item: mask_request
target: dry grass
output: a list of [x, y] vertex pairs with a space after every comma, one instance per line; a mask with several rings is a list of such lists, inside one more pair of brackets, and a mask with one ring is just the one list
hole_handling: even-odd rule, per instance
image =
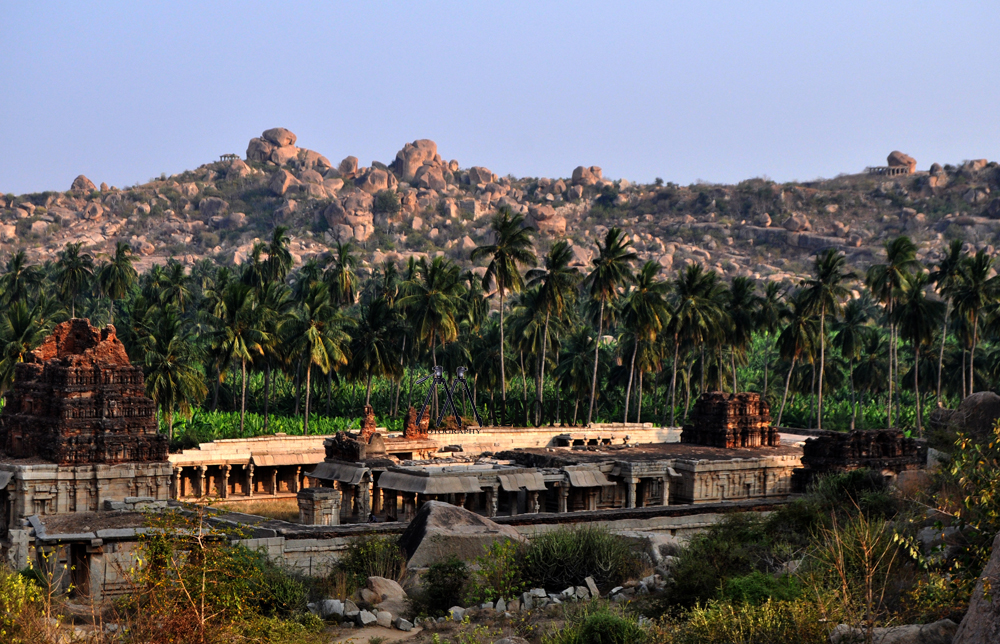
[[227, 511], [255, 515], [263, 517], [297, 523], [300, 516], [296, 498], [281, 498], [279, 499], [258, 499], [242, 502], [218, 504], [217, 508]]

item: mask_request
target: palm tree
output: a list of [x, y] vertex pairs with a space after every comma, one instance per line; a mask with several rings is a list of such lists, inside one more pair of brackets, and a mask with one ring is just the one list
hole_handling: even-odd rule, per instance
[[133, 265], [133, 251], [129, 244], [119, 241], [116, 245], [115, 251], [109, 261], [101, 265], [98, 274], [98, 282], [101, 290], [109, 299], [109, 314], [111, 323], [114, 323], [114, 302], [125, 297], [138, 281], [138, 274]]
[[760, 297], [755, 294], [756, 283], [748, 277], [735, 277], [732, 282], [726, 298], [726, 311], [730, 319], [728, 343], [729, 342], [734, 394], [738, 389], [736, 362], [736, 354], [744, 355], [755, 331], [759, 317], [758, 310], [760, 303]]
[[954, 294], [956, 313], [965, 318], [971, 329], [972, 336], [969, 357], [969, 396], [974, 392], [974, 362], [978, 339], [979, 320], [981, 312], [991, 303], [995, 301], [1000, 293], [1000, 277], [991, 276], [994, 260], [981, 249], [975, 256], [963, 261]]
[[626, 389], [624, 418], [623, 422], [627, 423], [632, 384], [638, 350], [641, 342], [651, 343], [655, 342], [658, 334], [669, 324], [670, 311], [665, 298], [669, 290], [669, 283], [658, 279], [661, 267], [657, 262], [647, 261], [641, 268], [635, 277], [633, 287], [626, 296], [623, 304], [622, 319], [624, 327], [632, 337], [632, 346], [628, 382]]
[[351, 324], [350, 320], [341, 314], [331, 300], [328, 287], [324, 284], [317, 284], [312, 288], [287, 322], [282, 326], [282, 335], [293, 343], [295, 353], [305, 362], [306, 372], [304, 417], [303, 422], [303, 435], [308, 435], [311, 383], [311, 371], [314, 366], [318, 367], [323, 374], [327, 374], [337, 366], [348, 363], [348, 345], [350, 338], [343, 328]]
[[580, 326], [567, 337], [558, 364], [554, 370], [554, 374], [559, 384], [561, 390], [568, 391], [574, 396], [574, 406], [571, 424], [576, 426], [578, 406], [581, 396], [586, 394], [590, 386], [592, 366], [590, 356], [596, 353], [593, 346], [598, 344], [597, 339], [593, 334], [593, 328], [585, 324]]
[[603, 333], [606, 303], [617, 296], [618, 289], [634, 279], [631, 270], [631, 263], [638, 257], [631, 248], [632, 244], [618, 227], [613, 227], [607, 232], [603, 246], [599, 240], [594, 240], [598, 247], [598, 255], [592, 262], [594, 267], [585, 279], [589, 287], [591, 300], [598, 303], [598, 327], [594, 350], [594, 359], [590, 400], [587, 421], [588, 426], [592, 423], [593, 411], [595, 406], [600, 343]]
[[289, 250], [290, 239], [287, 233], [288, 229], [286, 226], [278, 226], [273, 230], [271, 239], [266, 248], [267, 257], [266, 264], [266, 274], [269, 280], [284, 282], [285, 279], [293, 264], [293, 258]]
[[23, 362], [25, 355], [39, 346], [52, 329], [52, 320], [44, 316], [41, 303], [30, 307], [26, 300], [21, 298], [8, 305], [0, 317], [0, 393], [7, 391], [13, 382], [16, 365]]
[[923, 438], [919, 389], [919, 362], [921, 345], [929, 345], [933, 340], [934, 333], [940, 320], [944, 315], [946, 306], [942, 301], [930, 300], [926, 297], [926, 289], [930, 281], [927, 273], [921, 271], [907, 276], [900, 290], [898, 305], [896, 310], [897, 324], [901, 334], [909, 340], [914, 352], [914, 387], [916, 411], [916, 420], [918, 435]]
[[37, 266], [28, 264], [25, 250], [17, 250], [8, 260], [5, 267], [5, 272], [0, 279], [0, 301], [3, 305], [8, 306], [18, 301], [26, 301], [30, 294], [36, 293], [44, 280], [44, 276]]
[[382, 297], [362, 307], [358, 328], [353, 334], [351, 345], [351, 370], [354, 376], [366, 379], [366, 391], [365, 406], [370, 404], [373, 376], [395, 380], [402, 376], [399, 348], [395, 345], [396, 335], [393, 323], [394, 317], [387, 300]]
[[240, 364], [241, 374], [240, 435], [243, 434], [246, 405], [247, 362], [264, 355], [264, 347], [270, 340], [263, 326], [262, 319], [251, 287], [241, 282], [233, 281], [228, 284], [222, 296], [221, 315], [217, 321], [214, 345], [225, 362]]
[[207, 392], [201, 373], [196, 365], [198, 358], [195, 342], [174, 305], [168, 305], [159, 312], [140, 344], [143, 356], [146, 392], [164, 414], [169, 437], [172, 442], [172, 423], [174, 410], [178, 409], [185, 414], [189, 413], [191, 406], [200, 403], [204, 398]]
[[962, 250], [963, 242], [957, 239], [951, 241], [945, 255], [938, 263], [936, 270], [931, 273], [930, 278], [939, 294], [946, 303], [946, 308], [941, 331], [941, 342], [938, 363], [936, 398], [937, 404], [940, 408], [943, 404], [941, 397], [943, 365], [948, 321], [951, 316], [951, 295], [959, 281], [961, 269], [965, 256]]
[[263, 354], [260, 358], [264, 369], [264, 395], [263, 428], [266, 433], [269, 423], [269, 408], [272, 374], [273, 369], [281, 369], [287, 362], [287, 352], [279, 332], [290, 313], [292, 306], [290, 290], [285, 284], [279, 281], [268, 281], [256, 295], [258, 302], [262, 328], [268, 340], [263, 346]]
[[532, 245], [531, 234], [534, 229], [524, 225], [524, 218], [521, 214], [513, 212], [508, 206], [501, 206], [491, 220], [490, 227], [494, 243], [479, 246], [472, 251], [470, 258], [474, 262], [483, 257], [490, 257], [490, 262], [483, 277], [483, 287], [486, 291], [495, 286], [500, 298], [501, 388], [501, 400], [506, 400], [504, 317], [504, 300], [507, 292], [518, 293], [523, 289], [523, 280], [518, 266], [535, 266], [536, 260]]
[[763, 386], [762, 393], [766, 398], [768, 391], [769, 360], [772, 348], [770, 339], [772, 335], [776, 333], [782, 321], [786, 318], [788, 311], [784, 299], [784, 292], [781, 286], [776, 282], [771, 281], [765, 285], [763, 294], [758, 301], [756, 320], [756, 328], [764, 332], [765, 340]]
[[854, 431], [857, 412], [856, 388], [854, 378], [854, 361], [859, 358], [863, 349], [873, 332], [872, 328], [867, 325], [870, 319], [870, 307], [864, 299], [853, 299], [843, 307], [843, 319], [837, 326], [837, 330], [834, 341], [842, 356], [848, 358], [848, 369], [850, 378], [852, 414], [850, 428]]
[[77, 297], [90, 283], [94, 269], [93, 257], [88, 253], [81, 253], [82, 243], [67, 243], [64, 250], [60, 251], [55, 265], [56, 271], [56, 278], [63, 296], [71, 303], [71, 317], [75, 318], [75, 306]]
[[[542, 305], [545, 312], [545, 319], [541, 350], [542, 356], [547, 355], [550, 320], [553, 314], [557, 317], [562, 316], [566, 306], [566, 302], [572, 291], [579, 273], [577, 269], [568, 266], [573, 257], [569, 242], [562, 240], [554, 244], [544, 259], [542, 268], [529, 270], [526, 275], [528, 288], [538, 288], [542, 297]], [[536, 392], [538, 403], [543, 403], [543, 393], [545, 360], [541, 359], [539, 365]]]
[[164, 304], [174, 304], [178, 309], [179, 313], [184, 313], [187, 306], [192, 300], [192, 294], [190, 288], [191, 280], [183, 264], [171, 259], [156, 285], [159, 290], [159, 301]]
[[841, 307], [841, 301], [850, 294], [843, 283], [856, 278], [854, 274], [845, 270], [846, 258], [843, 253], [830, 249], [817, 256], [814, 265], [815, 276], [805, 281], [804, 285], [811, 310], [819, 313], [820, 326], [819, 331], [820, 351], [817, 416], [817, 429], [822, 429], [822, 411], [825, 362], [825, 322], [828, 314], [836, 320]]
[[700, 264], [692, 264], [680, 271], [673, 283], [672, 308], [670, 332], [673, 337], [674, 353], [670, 389], [670, 426], [675, 426], [676, 394], [676, 383], [680, 352], [680, 345], [682, 341], [702, 346], [711, 335], [715, 334], [724, 322], [724, 311], [720, 308], [718, 294], [720, 290], [718, 283], [718, 274], [714, 272], [705, 272]]
[[892, 313], [895, 292], [901, 287], [904, 275], [917, 264], [915, 244], [906, 235], [884, 243], [886, 254], [886, 263], [873, 265], [867, 270], [865, 283], [875, 297], [887, 307], [890, 331], [889, 356], [889, 368], [887, 426], [892, 427], [892, 401], [894, 385], [893, 374], [898, 371], [895, 358], [896, 334]]
[[793, 372], [797, 361], [812, 353], [816, 332], [815, 319], [811, 312], [811, 307], [805, 292], [801, 290], [794, 293], [789, 300], [788, 322], [778, 338], [779, 353], [783, 359], [790, 360], [791, 364], [788, 373], [781, 404], [775, 426], [780, 427]]
[[329, 287], [331, 303], [336, 306], [349, 306], [355, 303], [357, 296], [357, 277], [356, 272], [358, 260], [353, 251], [353, 245], [349, 241], [345, 243], [337, 242], [333, 258], [323, 277]]
[[459, 333], [456, 318], [461, 290], [458, 267], [442, 257], [436, 257], [429, 263], [422, 257], [418, 262], [414, 279], [407, 283], [407, 295], [399, 300], [399, 305], [407, 309], [418, 338], [430, 343], [433, 363], [436, 367], [436, 345], [454, 341]]

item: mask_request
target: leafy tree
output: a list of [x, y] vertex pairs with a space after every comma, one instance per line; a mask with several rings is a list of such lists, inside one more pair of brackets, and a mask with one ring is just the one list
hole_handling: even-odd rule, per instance
[[732, 282], [726, 298], [726, 311], [730, 320], [729, 331], [727, 340], [730, 348], [731, 363], [733, 382], [733, 392], [738, 391], [736, 363], [736, 354], [744, 355], [757, 325], [760, 298], [755, 293], [756, 285], [754, 281], [747, 277], [735, 277]]
[[387, 301], [380, 298], [362, 307], [359, 323], [351, 343], [351, 369], [355, 377], [362, 378], [366, 381], [366, 391], [365, 406], [370, 404], [373, 376], [395, 380], [402, 376], [402, 369], [399, 359], [399, 350], [395, 343], [394, 314]]
[[[566, 310], [567, 300], [571, 295], [579, 274], [578, 270], [569, 266], [572, 256], [572, 251], [567, 241], [562, 240], [555, 243], [544, 259], [542, 268], [528, 270], [526, 275], [528, 288], [538, 288], [541, 295], [541, 305], [545, 313], [545, 319], [541, 351], [543, 356], [547, 353], [550, 320], [553, 314], [561, 317]], [[539, 403], [543, 402], [543, 388], [545, 368], [545, 360], [541, 359], [539, 363], [536, 391], [536, 396]]]
[[24, 250], [19, 250], [11, 255], [5, 266], [5, 272], [0, 279], [0, 303], [7, 306], [19, 301], [26, 301], [32, 293], [36, 293], [44, 281], [44, 276], [37, 266], [29, 264]]
[[787, 376], [781, 404], [775, 426], [780, 427], [791, 381], [796, 362], [812, 353], [817, 331], [814, 318], [811, 314], [810, 302], [805, 291], [799, 290], [789, 300], [789, 309], [788, 322], [778, 338], [779, 352], [782, 358], [791, 362]]
[[39, 346], [52, 329], [52, 319], [45, 319], [41, 304], [31, 306], [23, 299], [18, 299], [6, 307], [0, 317], [0, 379], [0, 393], [7, 391], [13, 382], [16, 365], [23, 362], [25, 355]]
[[333, 258], [324, 275], [324, 279], [328, 285], [331, 303], [335, 306], [349, 306], [355, 303], [357, 298], [357, 277], [356, 272], [358, 260], [355, 254], [351, 242], [342, 243], [337, 242]]
[[962, 250], [963, 242], [957, 239], [951, 241], [943, 258], [938, 262], [937, 267], [931, 274], [930, 278], [939, 294], [944, 300], [946, 304], [945, 314], [942, 322], [941, 341], [938, 364], [936, 394], [937, 404], [940, 408], [943, 404], [941, 399], [942, 377], [948, 320], [951, 316], [951, 301], [950, 296], [959, 282], [961, 267], [964, 261], [965, 255]]
[[974, 393], [974, 373], [975, 353], [979, 338], [980, 313], [1000, 296], [1000, 278], [992, 274], [994, 259], [981, 250], [972, 257], [962, 262], [959, 277], [959, 281], [954, 291], [956, 313], [965, 319], [971, 329], [972, 337], [969, 355], [969, 394]]
[[102, 264], [98, 271], [98, 282], [102, 293], [109, 298], [109, 311], [110, 321], [114, 323], [114, 301], [123, 299], [138, 281], [138, 274], [133, 264], [133, 252], [131, 246], [124, 242], [118, 241], [115, 250], [108, 262]]
[[194, 339], [174, 305], [168, 305], [156, 314], [140, 343], [143, 357], [146, 392], [165, 416], [168, 434], [172, 442], [173, 437], [172, 428], [174, 410], [178, 409], [185, 414], [189, 413], [191, 406], [198, 404], [203, 400], [207, 392], [202, 375], [196, 366], [199, 357]]
[[490, 230], [493, 236], [493, 243], [478, 246], [471, 253], [471, 260], [475, 261], [482, 257], [491, 258], [483, 278], [483, 288], [488, 290], [495, 285], [500, 300], [501, 386], [501, 398], [506, 401], [506, 392], [504, 320], [504, 299], [507, 292], [518, 293], [523, 287], [523, 280], [518, 266], [534, 266], [536, 262], [531, 240], [531, 232], [535, 229], [524, 225], [524, 217], [519, 213], [515, 213], [507, 206], [502, 206], [491, 219]]
[[631, 271], [631, 263], [638, 257], [631, 248], [632, 244], [618, 227], [612, 227], [606, 235], [603, 244], [598, 240], [594, 240], [598, 247], [598, 256], [592, 260], [594, 267], [584, 281], [589, 288], [591, 300], [598, 303], [598, 326], [594, 352], [594, 360], [587, 425], [591, 425], [596, 396], [600, 340], [603, 334], [606, 303], [617, 295], [617, 290], [622, 286], [635, 280]]
[[269, 341], [251, 287], [243, 283], [234, 281], [229, 283], [222, 295], [221, 314], [218, 318], [214, 344], [226, 363], [239, 363], [241, 371], [240, 429], [241, 436], [243, 432], [246, 408], [247, 363], [264, 354], [264, 347]]
[[843, 307], [843, 319], [836, 327], [836, 334], [834, 338], [834, 344], [839, 350], [842, 356], [848, 359], [849, 380], [850, 384], [852, 413], [850, 425], [850, 429], [854, 431], [857, 412], [856, 388], [854, 374], [854, 363], [861, 355], [863, 349], [875, 331], [867, 324], [870, 320], [869, 302], [859, 299], [853, 299]]
[[70, 302], [71, 310], [71, 317], [75, 318], [75, 307], [79, 295], [91, 285], [94, 269], [93, 257], [88, 253], [81, 252], [82, 247], [82, 243], [67, 243], [64, 249], [58, 253], [58, 258], [56, 262], [56, 278], [62, 295]]
[[639, 344], [643, 341], [650, 343], [655, 342], [658, 334], [669, 324], [670, 312], [666, 299], [670, 285], [666, 282], [658, 279], [661, 267], [657, 262], [647, 261], [635, 276], [634, 285], [623, 301], [622, 319], [624, 328], [631, 334], [633, 339], [625, 401], [624, 422], [628, 422], [629, 403]]
[[901, 335], [909, 340], [914, 352], [914, 387], [917, 431], [919, 436], [923, 437], [919, 388], [919, 369], [920, 347], [931, 343], [938, 324], [945, 314], [945, 305], [942, 301], [931, 300], [926, 297], [926, 289], [930, 282], [927, 273], [917, 272], [906, 277], [901, 287], [896, 313], [898, 326]]

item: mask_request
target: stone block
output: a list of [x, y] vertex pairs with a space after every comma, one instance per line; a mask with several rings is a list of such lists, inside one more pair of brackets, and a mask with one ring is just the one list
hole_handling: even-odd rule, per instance
[[392, 614], [387, 611], [377, 611], [375, 614], [377, 624], [382, 627], [389, 628], [392, 626]]
[[415, 624], [401, 617], [396, 619], [395, 624], [396, 628], [401, 631], [407, 632], [412, 630]]

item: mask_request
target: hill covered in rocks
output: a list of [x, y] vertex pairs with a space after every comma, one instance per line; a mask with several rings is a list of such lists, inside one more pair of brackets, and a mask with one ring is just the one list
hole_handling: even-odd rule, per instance
[[490, 215], [503, 205], [522, 213], [536, 230], [540, 252], [558, 238], [571, 239], [575, 264], [587, 266], [595, 250], [594, 240], [614, 225], [626, 229], [642, 258], [657, 261], [667, 272], [695, 261], [727, 275], [791, 282], [804, 275], [815, 252], [833, 246], [847, 252], [849, 264], [861, 269], [880, 256], [882, 241], [905, 232], [918, 244], [921, 260], [933, 260], [948, 240], [957, 238], [992, 252], [1000, 226], [1000, 166], [982, 159], [916, 171], [916, 160], [894, 151], [882, 173], [845, 174], [829, 180], [783, 183], [757, 178], [734, 185], [700, 184], [681, 186], [659, 180], [647, 185], [604, 177], [601, 167], [580, 165], [563, 178], [498, 176], [489, 169], [444, 159], [434, 142], [424, 139], [405, 144], [391, 161], [364, 166], [352, 155], [335, 163], [321, 153], [298, 145], [296, 134], [276, 127], [249, 141], [244, 158], [233, 154], [191, 170], [120, 189], [79, 176], [66, 191], [0, 196], [0, 247], [7, 251], [22, 248], [37, 262], [49, 259], [68, 242], [81, 243], [92, 252], [107, 252], [120, 240], [129, 241], [140, 255], [139, 269], [174, 259], [188, 265], [205, 258], [222, 263], [243, 263], [257, 239], [265, 239], [276, 225], [289, 226], [295, 263], [322, 257], [338, 242], [351, 242], [362, 249], [362, 272], [384, 261], [404, 261], [412, 254], [445, 255], [470, 268], [469, 252], [485, 239]]

